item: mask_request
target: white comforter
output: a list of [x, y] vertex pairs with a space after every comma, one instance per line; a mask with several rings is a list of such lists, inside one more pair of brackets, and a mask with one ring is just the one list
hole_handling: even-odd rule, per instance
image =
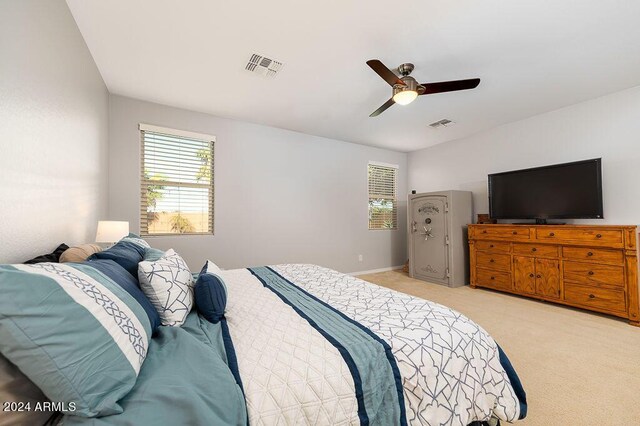
[[[286, 279], [369, 329], [389, 344], [400, 371], [407, 423], [413, 425], [467, 425], [473, 421], [496, 418], [507, 421], [517, 420], [520, 415], [520, 404], [506, 372], [501, 363], [496, 343], [482, 328], [461, 314], [441, 305], [394, 291], [316, 265], [279, 265], [271, 268]], [[321, 425], [360, 424], [353, 377], [338, 349], [271, 290], [266, 287], [247, 269], [221, 272], [228, 289], [226, 317], [238, 361], [238, 366], [244, 388], [250, 425]]]

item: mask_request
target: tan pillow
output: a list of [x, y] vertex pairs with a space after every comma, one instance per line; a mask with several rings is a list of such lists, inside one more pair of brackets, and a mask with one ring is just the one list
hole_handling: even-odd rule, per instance
[[102, 249], [100, 246], [93, 244], [82, 244], [84, 245], [75, 246], [70, 248], [63, 252], [60, 258], [59, 262], [63, 263], [66, 262], [81, 262], [85, 261], [88, 257], [95, 253], [102, 251]]
[[12, 426], [30, 424], [44, 424], [53, 413], [49, 411], [39, 411], [35, 410], [35, 403], [49, 401], [46, 397], [35, 384], [30, 381], [18, 368], [0, 354], [0, 402], [4, 403], [9, 402], [23, 403], [24, 404], [30, 403], [31, 407], [31, 411], [14, 411], [16, 410], [2, 411], [0, 414], [0, 426]]

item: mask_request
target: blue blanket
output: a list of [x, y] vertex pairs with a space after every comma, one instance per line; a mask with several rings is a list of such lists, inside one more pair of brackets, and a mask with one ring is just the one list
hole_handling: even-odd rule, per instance
[[125, 411], [121, 414], [97, 418], [84, 418], [76, 416], [66, 416], [63, 421], [65, 425], [124, 425], [146, 426], [192, 424], [197, 425], [247, 425], [246, 409], [242, 392], [227, 364], [221, 325], [210, 324], [192, 311], [183, 327], [160, 327], [150, 343], [148, 354], [134, 388], [120, 403]]

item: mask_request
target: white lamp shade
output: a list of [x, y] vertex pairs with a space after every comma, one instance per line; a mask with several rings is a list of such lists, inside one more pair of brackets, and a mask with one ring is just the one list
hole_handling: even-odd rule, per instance
[[96, 238], [96, 242], [101, 243], [114, 243], [118, 241], [129, 234], [129, 222], [125, 221], [99, 221], [98, 224]]

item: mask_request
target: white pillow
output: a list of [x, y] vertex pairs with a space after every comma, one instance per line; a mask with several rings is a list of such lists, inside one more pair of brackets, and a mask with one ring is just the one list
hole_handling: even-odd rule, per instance
[[179, 326], [183, 324], [193, 305], [194, 299], [193, 287], [194, 287], [193, 277], [185, 261], [171, 248], [158, 261], [143, 261], [138, 264], [138, 276], [141, 289], [156, 309], [163, 325], [172, 326]]

